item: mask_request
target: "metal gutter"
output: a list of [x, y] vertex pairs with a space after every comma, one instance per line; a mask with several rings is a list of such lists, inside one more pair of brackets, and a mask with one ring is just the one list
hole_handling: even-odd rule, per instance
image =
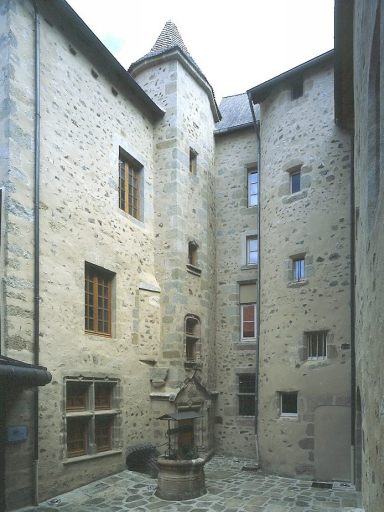
[[18, 386], [27, 387], [43, 386], [51, 381], [52, 377], [49, 371], [44, 367], [35, 365], [31, 365], [23, 362], [4, 357], [0, 357], [0, 381], [2, 385]]
[[308, 70], [333, 60], [334, 54], [334, 49], [327, 52], [293, 68], [261, 84], [252, 88], [247, 91], [248, 96], [254, 104], [262, 102], [268, 95], [274, 87], [285, 81], [293, 81]]
[[260, 190], [261, 192], [261, 149], [260, 126], [260, 120], [258, 121], [255, 114], [250, 94], [247, 91], [251, 111], [253, 117], [256, 136], [258, 144], [257, 156], [258, 184], [258, 198], [257, 213], [258, 217], [257, 221], [258, 225], [258, 231], [257, 235], [258, 245], [258, 258], [257, 281], [257, 316], [256, 320], [257, 332], [256, 355], [255, 366], [256, 370], [255, 387], [255, 429], [257, 457], [259, 463], [258, 442], [257, 434], [258, 436], [259, 400], [259, 370], [260, 338], [261, 300], [261, 253], [260, 249], [261, 245], [260, 243], [261, 237], [261, 205], [260, 201], [261, 197]]

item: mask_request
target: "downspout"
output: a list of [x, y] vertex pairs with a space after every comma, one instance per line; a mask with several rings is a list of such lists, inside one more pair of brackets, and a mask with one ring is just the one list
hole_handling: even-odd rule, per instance
[[259, 461], [258, 436], [259, 398], [259, 350], [260, 340], [261, 296], [261, 282], [260, 278], [261, 274], [261, 253], [260, 249], [261, 229], [261, 218], [260, 211], [261, 213], [260, 202], [261, 196], [260, 192], [261, 188], [261, 150], [260, 127], [260, 121], [257, 121], [250, 93], [248, 92], [247, 93], [254, 124], [258, 148], [257, 149], [257, 161], [258, 183], [258, 189], [257, 198], [258, 202], [257, 213], [258, 218], [257, 220], [258, 230], [257, 234], [258, 254], [257, 286], [256, 330], [257, 336], [255, 360], [256, 375], [255, 382], [255, 427], [256, 449], [257, 460]]
[[[39, 206], [40, 200], [40, 22], [36, 0], [34, 0], [34, 78], [35, 82], [34, 99], [35, 110], [34, 129], [34, 316], [33, 339], [33, 348], [34, 364], [39, 366], [39, 342], [40, 320], [40, 224]], [[38, 491], [38, 475], [39, 441], [39, 389], [37, 385], [34, 388], [34, 425], [33, 429], [34, 433], [33, 462], [34, 494], [33, 496], [34, 504], [37, 505], [39, 500]]]
[[350, 211], [351, 219], [350, 244], [350, 256], [351, 260], [350, 269], [350, 280], [351, 328], [351, 466], [352, 482], [355, 482], [355, 452], [356, 446], [355, 431], [356, 409], [356, 367], [355, 344], [356, 311], [355, 292], [355, 248], [356, 226], [355, 184], [354, 175], [354, 136], [352, 131], [351, 140], [351, 170], [350, 187], [351, 199], [350, 197], [351, 207]]

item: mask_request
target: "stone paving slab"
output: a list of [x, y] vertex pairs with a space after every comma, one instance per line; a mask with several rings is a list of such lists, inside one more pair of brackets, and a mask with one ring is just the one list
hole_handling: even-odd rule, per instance
[[360, 497], [351, 484], [335, 482], [332, 489], [311, 488], [311, 481], [291, 479], [267, 474], [260, 471], [243, 471], [242, 467], [253, 465], [253, 461], [233, 457], [215, 456], [205, 467], [207, 494], [199, 498], [181, 502], [165, 501], [155, 496], [157, 481], [148, 476], [126, 470], [118, 474], [107, 477], [42, 503], [38, 507], [26, 507], [23, 512], [201, 512], [364, 512], [358, 508]]

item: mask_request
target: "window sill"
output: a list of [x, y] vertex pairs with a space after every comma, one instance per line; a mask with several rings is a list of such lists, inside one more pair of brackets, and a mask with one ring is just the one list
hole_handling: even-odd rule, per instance
[[194, 275], [199, 276], [201, 275], [202, 271], [201, 269], [193, 265], [189, 264], [187, 264], [186, 267], [188, 272]]
[[292, 419], [297, 420], [298, 418], [298, 414], [281, 413], [280, 416], [281, 419]]
[[255, 338], [254, 340], [246, 341], [242, 341], [235, 343], [234, 344], [234, 348], [237, 350], [247, 350], [252, 351], [256, 350], [257, 346], [257, 342]]
[[61, 462], [65, 465], [78, 462], [88, 461], [94, 459], [115, 455], [122, 454], [122, 450], [108, 450], [110, 451], [100, 452], [95, 454], [89, 455], [85, 455], [76, 457], [66, 458]]
[[298, 281], [294, 281], [288, 282], [287, 287], [290, 288], [300, 288], [300, 287], [308, 285], [309, 282], [308, 279], [303, 279], [305, 280]]
[[120, 411], [115, 409], [98, 409], [93, 411], [89, 410], [76, 412], [76, 411], [67, 412], [65, 415], [65, 419], [66, 418], [86, 417], [97, 416], [116, 415], [120, 413]]
[[240, 416], [240, 415], [236, 417], [236, 423], [244, 427], [254, 427], [255, 423], [255, 417], [250, 415], [251, 416]]
[[201, 362], [191, 361], [185, 361], [184, 363], [184, 367], [188, 369], [199, 369], [203, 366]]
[[246, 264], [248, 265], [244, 265], [239, 268], [242, 270], [244, 270], [257, 269], [258, 265], [259, 264]]

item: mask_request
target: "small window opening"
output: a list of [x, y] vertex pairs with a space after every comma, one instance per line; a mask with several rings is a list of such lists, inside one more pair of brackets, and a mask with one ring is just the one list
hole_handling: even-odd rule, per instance
[[257, 169], [252, 169], [248, 170], [247, 182], [248, 188], [248, 207], [250, 207], [257, 206], [258, 202], [259, 177]]
[[291, 99], [294, 100], [298, 99], [299, 97], [303, 96], [303, 79], [304, 78], [300, 77], [292, 84], [291, 89]]
[[306, 335], [307, 339], [308, 359], [310, 360], [325, 359], [327, 356], [327, 331], [320, 331], [318, 332], [311, 332]]
[[258, 263], [258, 237], [256, 236], [250, 236], [246, 237], [246, 264], [249, 265], [257, 265]]
[[186, 358], [187, 362], [195, 362], [197, 358], [199, 347], [201, 333], [200, 320], [197, 316], [192, 315], [188, 315], [185, 319], [185, 332], [186, 354]]
[[189, 171], [191, 174], [196, 175], [197, 171], [197, 153], [191, 148], [190, 147], [189, 156]]
[[299, 257], [301, 258], [297, 258], [293, 259], [293, 281], [299, 282], [304, 280], [305, 278], [305, 261], [304, 257]]
[[298, 392], [280, 392], [280, 398], [281, 416], [296, 416], [298, 413], [298, 403], [297, 405]]
[[290, 191], [292, 194], [300, 191], [301, 189], [301, 172], [300, 168], [296, 168], [296, 169], [291, 171], [290, 174]]
[[197, 265], [197, 257], [198, 245], [196, 242], [192, 241], [191, 240], [188, 244], [188, 263], [191, 265], [196, 267]]

